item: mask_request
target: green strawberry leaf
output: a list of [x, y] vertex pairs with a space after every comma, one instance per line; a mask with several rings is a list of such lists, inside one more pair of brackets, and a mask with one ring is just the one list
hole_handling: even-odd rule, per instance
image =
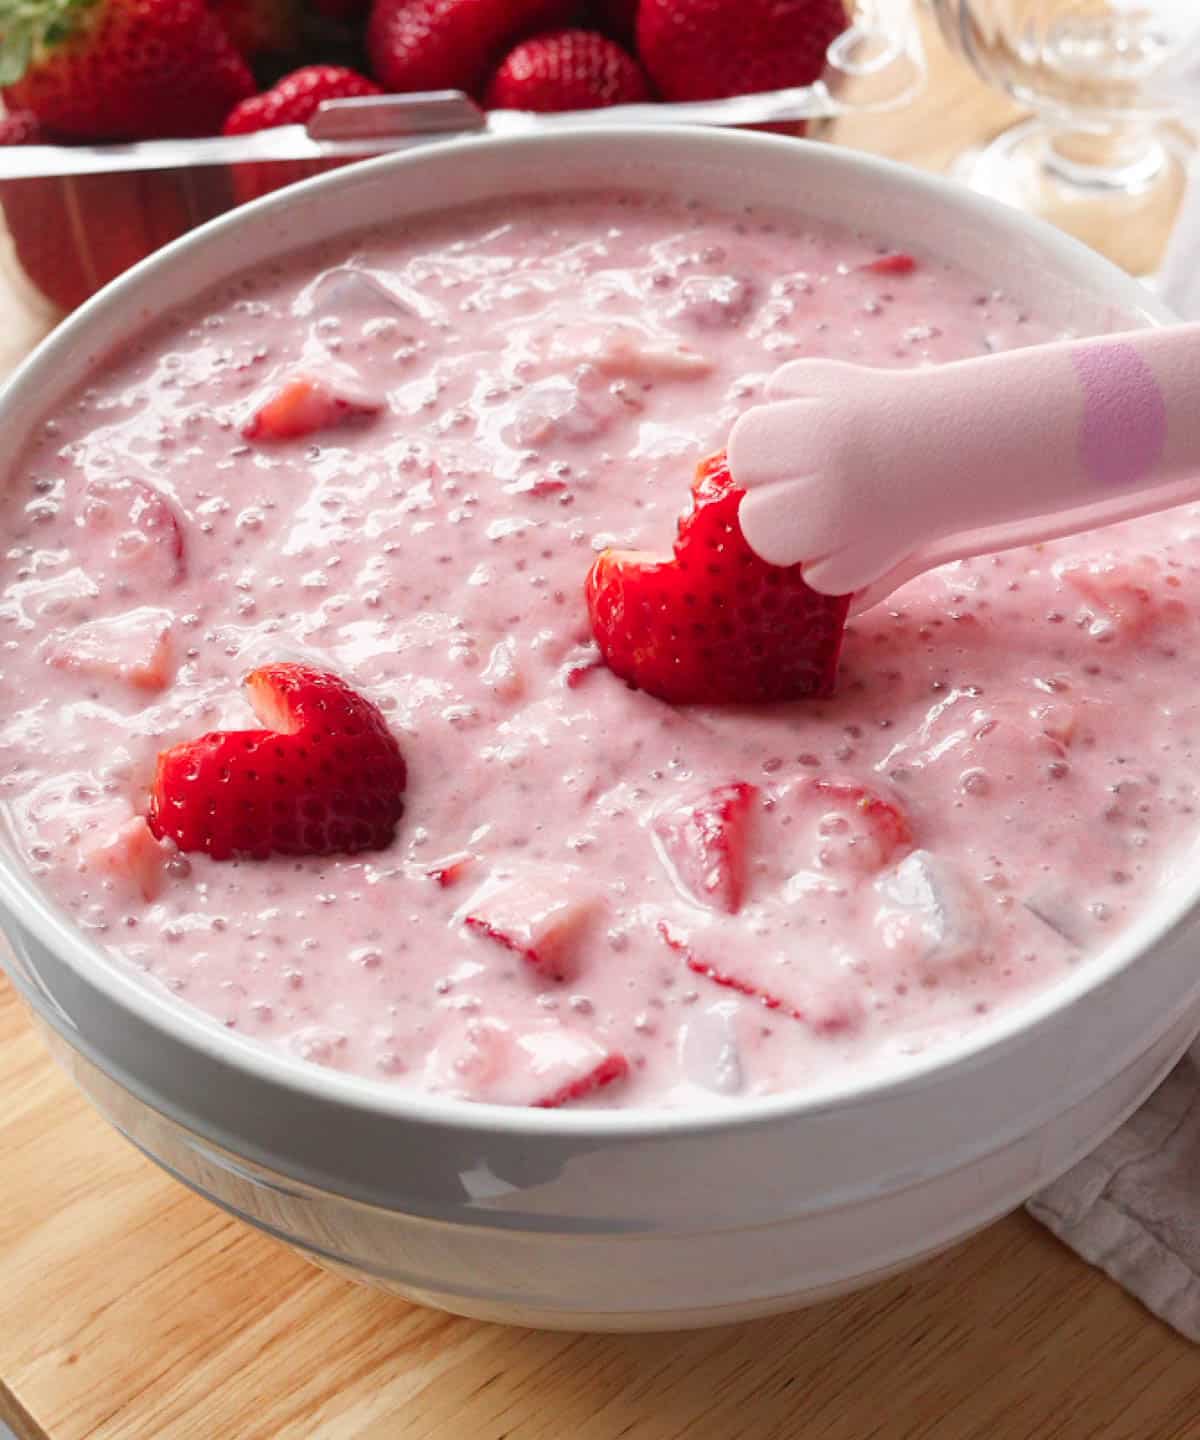
[[98, 5], [106, 4], [109, 0], [0, 0], [0, 86], [12, 85], [21, 80], [32, 67], [51, 57], [55, 49], [74, 38], [83, 27], [87, 11]]
[[33, 44], [32, 34], [28, 28], [8, 26], [0, 29], [0, 87], [11, 85], [20, 80], [28, 68], [32, 56]]

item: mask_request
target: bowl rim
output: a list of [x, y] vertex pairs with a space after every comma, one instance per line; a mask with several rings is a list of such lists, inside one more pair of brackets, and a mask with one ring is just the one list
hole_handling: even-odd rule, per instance
[[[1181, 884], [1155, 900], [1108, 944], [1034, 996], [1019, 1002], [974, 1030], [898, 1067], [872, 1067], [862, 1079], [763, 1096], [670, 1108], [538, 1109], [443, 1097], [320, 1066], [220, 1026], [215, 1019], [148, 985], [72, 923], [20, 862], [0, 852], [0, 908], [106, 999], [170, 1041], [297, 1098], [334, 1103], [397, 1122], [508, 1135], [637, 1139], [766, 1124], [848, 1109], [941, 1082], [958, 1066], [978, 1065], [1055, 1021], [1083, 997], [1103, 987], [1179, 926], [1196, 904], [1196, 892]], [[179, 265], [192, 250], [229, 231], [264, 222], [385, 174], [425, 164], [450, 165], [462, 154], [482, 149], [549, 149], [561, 163], [564, 153], [606, 145], [702, 148], [735, 164], [772, 148], [799, 166], [838, 172], [925, 197], [932, 214], [966, 212], [1002, 234], [1031, 243], [1082, 288], [1129, 314], [1140, 310], [1151, 324], [1170, 324], [1177, 319], [1148, 289], [1080, 242], [1032, 217], [984, 197], [949, 179], [864, 152], [787, 137], [680, 125], [615, 127], [600, 121], [562, 133], [441, 140], [337, 169], [246, 204], [181, 236], [110, 283], [54, 329], [0, 386], [0, 419], [16, 394], [67, 351], [137, 307], [143, 278]], [[93, 355], [102, 356], [109, 347], [93, 343]], [[371, 222], [346, 225], [347, 234]], [[437, 214], [436, 200], [422, 213]], [[306, 247], [299, 239], [288, 254]]]

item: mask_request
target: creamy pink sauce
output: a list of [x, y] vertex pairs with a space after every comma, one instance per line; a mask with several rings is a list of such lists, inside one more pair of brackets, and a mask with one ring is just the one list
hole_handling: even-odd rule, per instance
[[[889, 237], [623, 196], [478, 209], [287, 260], [168, 318], [44, 424], [9, 476], [0, 520], [0, 796], [30, 870], [88, 936], [142, 976], [232, 1029], [316, 1062], [418, 1089], [522, 1105], [571, 1094], [598, 1073], [617, 1077], [572, 1104], [673, 1106], [738, 1099], [890, 1067], [977, 1027], [1103, 946], [1148, 900], [1194, 830], [1194, 786], [1197, 511], [1185, 510], [1070, 541], [955, 565], [921, 578], [849, 626], [836, 699], [769, 709], [671, 709], [592, 667], [582, 581], [604, 545], [667, 548], [697, 459], [717, 448], [777, 364], [804, 354], [907, 367], [1042, 341], [1060, 334], [979, 277], [921, 255], [911, 276], [864, 270]], [[409, 763], [408, 809], [391, 849], [359, 857], [224, 863], [166, 854], [138, 826], [158, 750], [211, 729], [254, 725], [239, 680], [255, 664], [301, 658], [339, 672], [383, 708]], [[736, 916], [710, 910], [680, 885], [655, 837], [655, 817], [730, 781], [753, 786], [745, 900]], [[239, 431], [251, 411], [297, 369], [386, 404], [378, 418], [285, 445], [249, 444]], [[561, 928], [566, 979], [547, 979], [494, 935]], [[848, 782], [897, 807], [912, 833], [898, 844], [849, 791], [827, 792], [813, 780]], [[430, 872], [460, 851], [473, 857], [443, 886]]]

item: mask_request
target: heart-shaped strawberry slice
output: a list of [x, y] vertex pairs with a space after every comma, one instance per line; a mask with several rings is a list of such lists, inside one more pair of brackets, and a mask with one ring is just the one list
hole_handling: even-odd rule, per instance
[[155, 836], [172, 838], [181, 850], [206, 853], [217, 861], [239, 856], [264, 858], [273, 852], [294, 855], [349, 853], [387, 847], [402, 813], [407, 766], [380, 710], [335, 675], [300, 664], [282, 663], [261, 667], [245, 678], [251, 704], [266, 729], [212, 732], [159, 754], [147, 820]]
[[830, 695], [832, 691], [850, 597], [819, 595], [804, 582], [800, 566], [770, 566], [751, 550], [739, 527], [738, 510], [743, 491], [733, 483], [723, 452], [700, 464], [692, 488], [692, 506], [681, 518], [672, 557], [643, 552], [607, 550], [596, 559], [587, 577], [586, 596], [593, 633], [609, 668], [632, 685], [671, 703], [769, 702]]

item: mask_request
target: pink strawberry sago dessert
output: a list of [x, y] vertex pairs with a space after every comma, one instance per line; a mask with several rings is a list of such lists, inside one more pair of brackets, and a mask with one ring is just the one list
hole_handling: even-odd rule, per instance
[[[629, 195], [485, 207], [286, 260], [163, 320], [106, 365], [9, 468], [0, 520], [0, 800], [31, 871], [84, 931], [121, 963], [229, 1028], [317, 1063], [441, 1095], [518, 1105], [682, 1106], [726, 1102], [888, 1068], [968, 1031], [1083, 962], [1149, 901], [1195, 824], [1194, 742], [1200, 722], [1185, 660], [1200, 639], [1191, 593], [1200, 545], [1196, 510], [1184, 510], [1067, 541], [943, 567], [848, 624], [834, 697], [781, 705], [672, 706], [628, 687], [599, 660], [583, 595], [588, 566], [605, 547], [668, 551], [697, 461], [717, 449], [780, 363], [813, 354], [881, 366], [919, 366], [1055, 338], [1028, 300], [919, 253], [912, 265], [876, 236]], [[150, 807], [158, 754], [212, 732], [290, 725], [243, 677], [299, 664], [379, 710], [408, 770], [405, 794], [355, 853], [282, 855], [244, 834], [229, 858], [174, 845]], [[307, 788], [317, 816], [330, 798], [301, 735], [246, 783]], [[205, 835], [220, 798], [196, 792], [186, 833]], [[364, 747], [365, 794], [379, 758]]]

